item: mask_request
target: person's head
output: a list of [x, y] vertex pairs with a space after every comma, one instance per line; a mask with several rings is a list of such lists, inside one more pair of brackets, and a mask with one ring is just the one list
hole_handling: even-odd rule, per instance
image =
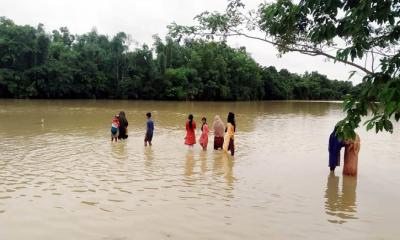
[[113, 120], [119, 120], [120, 117], [117, 113], [113, 118]]
[[235, 121], [235, 114], [233, 112], [229, 112], [228, 114], [227, 121], [228, 123], [232, 123], [232, 125]]
[[151, 113], [149, 112], [146, 113], [147, 118], [151, 118]]
[[204, 125], [207, 121], [206, 117], [202, 117], [202, 122]]
[[232, 124], [234, 126], [234, 130], [236, 130], [235, 118], [235, 114], [232, 112], [230, 112], [228, 113], [227, 122]]
[[121, 122], [126, 122], [126, 118], [125, 113], [124, 111], [119, 111], [121, 112], [117, 115], [120, 117], [118, 117]]
[[207, 122], [206, 117], [202, 117], [202, 122], [201, 131], [203, 131], [203, 127]]
[[189, 114], [188, 118], [189, 122], [189, 126], [191, 130], [193, 127], [193, 123], [192, 125], [193, 119], [193, 115], [191, 114]]

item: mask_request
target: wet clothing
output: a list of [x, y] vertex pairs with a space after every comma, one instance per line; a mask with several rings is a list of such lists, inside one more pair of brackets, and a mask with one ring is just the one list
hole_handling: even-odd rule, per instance
[[146, 125], [147, 125], [147, 129], [146, 132], [149, 133], [153, 134], [154, 128], [154, 123], [152, 119], [148, 119]]
[[227, 126], [227, 128], [224, 140], [223, 148], [224, 152], [232, 151], [231, 152], [232, 157], [234, 154], [234, 137], [235, 127], [230, 123], [228, 123]]
[[120, 119], [119, 134], [118, 138], [121, 139], [127, 139], [128, 137], [127, 132], [128, 122], [125, 118], [124, 120]]
[[223, 122], [219, 116], [216, 116], [214, 120], [213, 125], [214, 136], [217, 137], [224, 137], [224, 133], [225, 127]]
[[111, 135], [114, 137], [118, 137], [119, 133], [119, 132], [118, 128], [112, 127], [111, 128]]
[[340, 151], [343, 146], [344, 148], [344, 143], [337, 138], [336, 133], [336, 127], [333, 132], [330, 134], [329, 141], [328, 152], [329, 150], [329, 166], [331, 171], [332, 171], [337, 167], [335, 166], [340, 166]]
[[209, 129], [207, 124], [204, 124], [202, 127], [202, 133], [199, 140], [201, 146], [205, 148], [207, 148], [208, 142], [208, 137]]
[[119, 128], [120, 124], [118, 119], [119, 118], [115, 117], [112, 119], [111, 132], [111, 136], [114, 137], [118, 137], [119, 133]]
[[224, 133], [225, 127], [223, 122], [219, 116], [217, 116], [219, 115], [215, 116], [213, 124], [214, 138], [214, 150], [223, 149], [224, 137]]
[[196, 125], [195, 121], [192, 121], [192, 128], [190, 128], [189, 121], [189, 119], [186, 123], [186, 131], [185, 144], [188, 145], [192, 145], [196, 144], [196, 140], [195, 133]]
[[144, 141], [147, 142], [151, 142], [153, 137], [153, 132], [146, 132], [145, 138]]
[[146, 123], [146, 129], [145, 140], [143, 141], [147, 142], [151, 142], [153, 137], [154, 128], [154, 124], [153, 120], [149, 118]]
[[360, 148], [360, 139], [358, 135], [359, 134], [356, 134], [356, 138], [353, 140], [349, 140], [345, 141], [345, 149], [344, 160], [343, 171], [343, 175], [356, 176], [357, 176], [358, 162], [358, 156]]
[[223, 148], [224, 138], [225, 137], [219, 137], [215, 136], [214, 139], [214, 149], [216, 150], [221, 149]]

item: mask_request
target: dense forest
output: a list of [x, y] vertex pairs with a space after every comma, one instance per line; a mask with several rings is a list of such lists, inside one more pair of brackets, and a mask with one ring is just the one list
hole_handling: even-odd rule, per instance
[[82, 35], [72, 35], [66, 26], [48, 33], [40, 23], [37, 27], [16, 25], [11, 19], [0, 17], [0, 98], [100, 98], [123, 99], [196, 100], [280, 100], [287, 99], [310, 100], [325, 100], [342, 99], [345, 94], [358, 92], [359, 87], [353, 87], [351, 82], [332, 80], [316, 72], [299, 75], [291, 73], [285, 69], [278, 71], [273, 67], [261, 67], [243, 47], [235, 49], [222, 42], [187, 39], [178, 41], [168, 37], [162, 39], [155, 35], [153, 46], [144, 45], [135, 49], [130, 48], [130, 37], [125, 33], [121, 32], [112, 37], [100, 34], [95, 30]]

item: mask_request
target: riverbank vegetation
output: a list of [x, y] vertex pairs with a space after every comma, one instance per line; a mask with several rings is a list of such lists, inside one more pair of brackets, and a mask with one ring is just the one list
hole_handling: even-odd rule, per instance
[[321, 56], [336, 63], [343, 63], [364, 74], [362, 84], [358, 86], [359, 92], [346, 97], [343, 110], [347, 113], [346, 117], [337, 124], [337, 132], [342, 139], [355, 138], [354, 130], [359, 126], [363, 117], [370, 118], [363, 123], [368, 130], [375, 128], [375, 132], [384, 131], [393, 132], [393, 121], [400, 121], [400, 50], [399, 46], [400, 34], [400, 0], [372, 0], [368, 1], [336, 0], [332, 1], [310, 0], [293, 1], [289, 0], [282, 0], [260, 3], [256, 9], [247, 9], [242, 0], [228, 0], [226, 10], [222, 12], [212, 12], [206, 11], [195, 16], [196, 24], [192, 26], [186, 26], [173, 23], [168, 26], [170, 31], [169, 35], [179, 39], [183, 37], [190, 38], [219, 39], [223, 41], [232, 36], [247, 38], [260, 41], [274, 46], [282, 54], [289, 52], [295, 52], [310, 56]]
[[311, 100], [340, 100], [348, 93], [357, 92], [358, 87], [353, 87], [351, 82], [332, 80], [316, 72], [300, 74], [295, 74], [283, 69], [278, 71], [274, 66], [264, 67], [257, 63], [243, 47], [236, 49], [229, 46], [224, 42], [217, 42], [198, 39], [173, 39], [169, 37], [162, 39], [155, 35], [151, 46], [145, 44], [135, 49], [131, 48], [131, 38], [125, 33], [121, 32], [111, 37], [99, 33], [95, 30], [81, 35], [71, 34], [66, 26], [48, 33], [40, 23], [37, 27], [16, 25], [12, 20], [2, 17], [0, 21], [0, 98], [85, 98], [130, 99], [187, 100], [281, 100], [288, 99]]

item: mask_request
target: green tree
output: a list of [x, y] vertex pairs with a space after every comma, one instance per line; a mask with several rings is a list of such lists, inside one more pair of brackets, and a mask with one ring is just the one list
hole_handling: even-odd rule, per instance
[[29, 98], [108, 98], [141, 99], [204, 100], [232, 100], [313, 99], [340, 99], [349, 92], [361, 95], [360, 87], [353, 89], [352, 83], [339, 81], [331, 81], [327, 77], [317, 73], [293, 74], [284, 69], [278, 71], [273, 67], [261, 67], [249, 54], [244, 47], [232, 48], [224, 42], [216, 42], [197, 39], [174, 39], [168, 36], [162, 39], [155, 34], [152, 48], [146, 44], [134, 49], [129, 49], [130, 37], [122, 32], [110, 37], [99, 33], [94, 29], [86, 34], [72, 35], [66, 26], [47, 34], [42, 23], [36, 27], [15, 25], [10, 19], [0, 18], [0, 97]]
[[[213, 39], [217, 37], [225, 38], [237, 35], [259, 40], [274, 45], [282, 55], [287, 52], [296, 52], [313, 56], [322, 56], [337, 62], [341, 62], [352, 66], [364, 73], [362, 88], [358, 95], [349, 95], [344, 103], [344, 110], [348, 115], [338, 123], [338, 132], [341, 138], [353, 138], [355, 134], [354, 129], [358, 127], [362, 117], [368, 116], [368, 109], [372, 113], [370, 119], [365, 122], [367, 129], [375, 128], [376, 132], [384, 130], [393, 132], [393, 119], [397, 122], [400, 118], [400, 81], [399, 77], [400, 57], [400, 51], [398, 45], [400, 34], [400, 0], [372, 0], [364, 1], [342, 0], [325, 1], [317, 0], [303, 0], [296, 2], [289, 0], [278, 0], [273, 3], [264, 3], [259, 5], [258, 9], [246, 12], [243, 3], [239, 0], [229, 0], [225, 12], [204, 12], [197, 16], [198, 26], [181, 26], [174, 23], [169, 26], [171, 36], [180, 38], [184, 35], [197, 36]], [[368, 57], [371, 60], [362, 65], [357, 59], [364, 59]], [[303, 91], [305, 86], [298, 86], [297, 91]], [[332, 50], [337, 54], [331, 54]], [[328, 94], [328, 90], [323, 91]]]

